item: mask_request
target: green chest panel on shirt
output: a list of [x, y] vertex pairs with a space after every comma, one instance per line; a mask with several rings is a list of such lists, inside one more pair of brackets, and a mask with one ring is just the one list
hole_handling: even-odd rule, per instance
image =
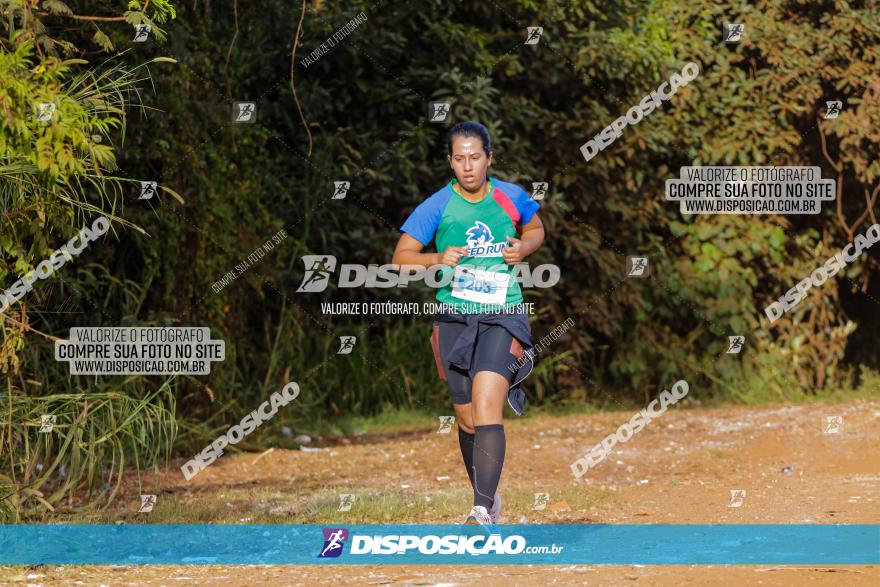
[[442, 252], [450, 246], [464, 246], [468, 249], [455, 268], [444, 268], [444, 272], [456, 274], [451, 284], [437, 292], [438, 301], [454, 304], [461, 311], [477, 311], [479, 303], [516, 304], [523, 301], [519, 285], [512, 277], [511, 267], [503, 260], [502, 253], [508, 242], [506, 237], [517, 237], [516, 229], [512, 218], [499, 204], [491, 190], [480, 202], [470, 202], [455, 192], [443, 212], [436, 234], [437, 251]]
[[449, 202], [445, 209], [438, 228], [436, 239], [438, 251], [442, 251], [451, 246], [468, 246], [468, 252], [462, 262], [480, 260], [481, 265], [494, 257], [495, 263], [499, 261], [508, 236], [516, 237], [516, 231], [512, 219], [495, 200], [490, 192], [483, 200], [473, 203], [456, 194]]

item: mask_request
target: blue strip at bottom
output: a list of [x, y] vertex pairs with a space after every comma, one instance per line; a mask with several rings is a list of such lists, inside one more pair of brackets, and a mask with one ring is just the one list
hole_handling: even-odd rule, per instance
[[880, 564], [880, 525], [509, 525], [488, 528], [467, 525], [142, 525], [0, 525], [0, 564], [584, 564], [617, 565], [635, 564], [850, 565]]

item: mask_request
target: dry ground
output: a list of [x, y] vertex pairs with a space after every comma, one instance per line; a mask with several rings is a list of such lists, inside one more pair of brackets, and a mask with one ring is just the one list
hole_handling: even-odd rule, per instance
[[[506, 500], [504, 523], [880, 523], [880, 402], [859, 401], [847, 404], [672, 410], [653, 422], [580, 481], [575, 483], [568, 464], [632, 415], [626, 412], [506, 420], [508, 450], [500, 488]], [[175, 468], [163, 476], [158, 504], [153, 514], [135, 514], [138, 490], [133, 484], [124, 499], [129, 511], [113, 513], [129, 522], [316, 523], [453, 523], [469, 509], [469, 490], [454, 431], [438, 435], [435, 430], [385, 436], [363, 436], [313, 452], [275, 450], [263, 455], [226, 455], [188, 483]], [[652, 585], [880, 585], [880, 566], [827, 567], [743, 566], [527, 566], [376, 565], [370, 566], [128, 566], [0, 567], [2, 584], [83, 585], [314, 585], [318, 584], [399, 585], [531, 585], [535, 584]], [[336, 512], [338, 493], [358, 495], [351, 513]], [[823, 434], [827, 416], [843, 416], [843, 428], [839, 434]], [[550, 504], [543, 512], [532, 509], [533, 493], [550, 493]], [[747, 490], [742, 507], [728, 507], [733, 489]]]

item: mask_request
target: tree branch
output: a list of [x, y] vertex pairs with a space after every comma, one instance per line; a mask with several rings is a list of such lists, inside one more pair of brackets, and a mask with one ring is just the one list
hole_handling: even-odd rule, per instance
[[34, 13], [41, 16], [55, 16], [68, 18], [76, 20], [89, 21], [125, 21], [125, 16], [115, 17], [88, 16], [69, 14], [55, 14], [47, 12], [35, 12]]
[[53, 341], [64, 340], [55, 336], [44, 333], [30, 326], [29, 322], [24, 322], [17, 320], [9, 315], [3, 315], [3, 320], [8, 320], [14, 324], [19, 327], [21, 332], [28, 331], [33, 332], [48, 339]]
[[865, 193], [867, 209], [870, 215], [872, 221], [872, 225], [877, 223], [877, 219], [874, 213], [874, 208], [875, 202], [877, 197], [880, 192], [880, 183], [874, 188], [869, 200], [867, 188], [865, 186]]
[[232, 52], [239, 33], [238, 15], [237, 0], [233, 0], [234, 26], [234, 34], [228, 49], [225, 62], [225, 73], [227, 88], [227, 98], [232, 102], [231, 93], [231, 86], [228, 71]]
[[[42, 12], [34, 11], [34, 13], [43, 16], [59, 16], [69, 18], [76, 20], [91, 21], [124, 21], [126, 20], [125, 16], [111, 17], [78, 15], [72, 14], [56, 14], [48, 12]], [[146, 0], [143, 8], [141, 11], [146, 17], [146, 12], [151, 0]]]
[[821, 141], [822, 150], [824, 155], [832, 167], [839, 173], [841, 172], [843, 167], [842, 163], [834, 161], [830, 156], [827, 149], [827, 144], [825, 135], [822, 126], [821, 120], [817, 118], [817, 128], [818, 128]]
[[302, 0], [302, 7], [301, 14], [296, 33], [293, 42], [291, 57], [290, 83], [296, 105], [301, 119], [308, 137], [308, 152], [307, 157], [311, 156], [313, 142], [311, 133], [296, 94], [295, 85], [295, 56], [299, 39], [302, 33], [302, 27], [306, 5], [306, 0]]
[[817, 126], [821, 140], [822, 151], [829, 164], [838, 172], [837, 187], [836, 215], [850, 242], [853, 238], [853, 230], [847, 224], [842, 209], [842, 189], [843, 177], [842, 172], [843, 164], [840, 162], [835, 162], [831, 157], [828, 151], [826, 138], [822, 127], [821, 120], [817, 119]]

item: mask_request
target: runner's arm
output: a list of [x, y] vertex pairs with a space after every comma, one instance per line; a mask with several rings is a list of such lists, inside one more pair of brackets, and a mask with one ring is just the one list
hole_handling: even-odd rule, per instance
[[529, 222], [522, 226], [522, 232], [520, 236], [523, 258], [538, 250], [544, 241], [545, 235], [543, 224], [536, 212]]
[[392, 263], [402, 265], [419, 265], [427, 268], [439, 264], [443, 264], [455, 266], [466, 251], [466, 247], [462, 246], [458, 247], [453, 246], [448, 248], [442, 253], [420, 253], [424, 246], [419, 240], [405, 233], [401, 236], [392, 258]]
[[426, 268], [439, 263], [440, 254], [436, 253], [420, 253], [425, 246], [420, 241], [406, 233], [402, 233], [400, 238], [393, 254], [391, 262], [394, 264], [407, 265], [418, 265], [426, 267]]

